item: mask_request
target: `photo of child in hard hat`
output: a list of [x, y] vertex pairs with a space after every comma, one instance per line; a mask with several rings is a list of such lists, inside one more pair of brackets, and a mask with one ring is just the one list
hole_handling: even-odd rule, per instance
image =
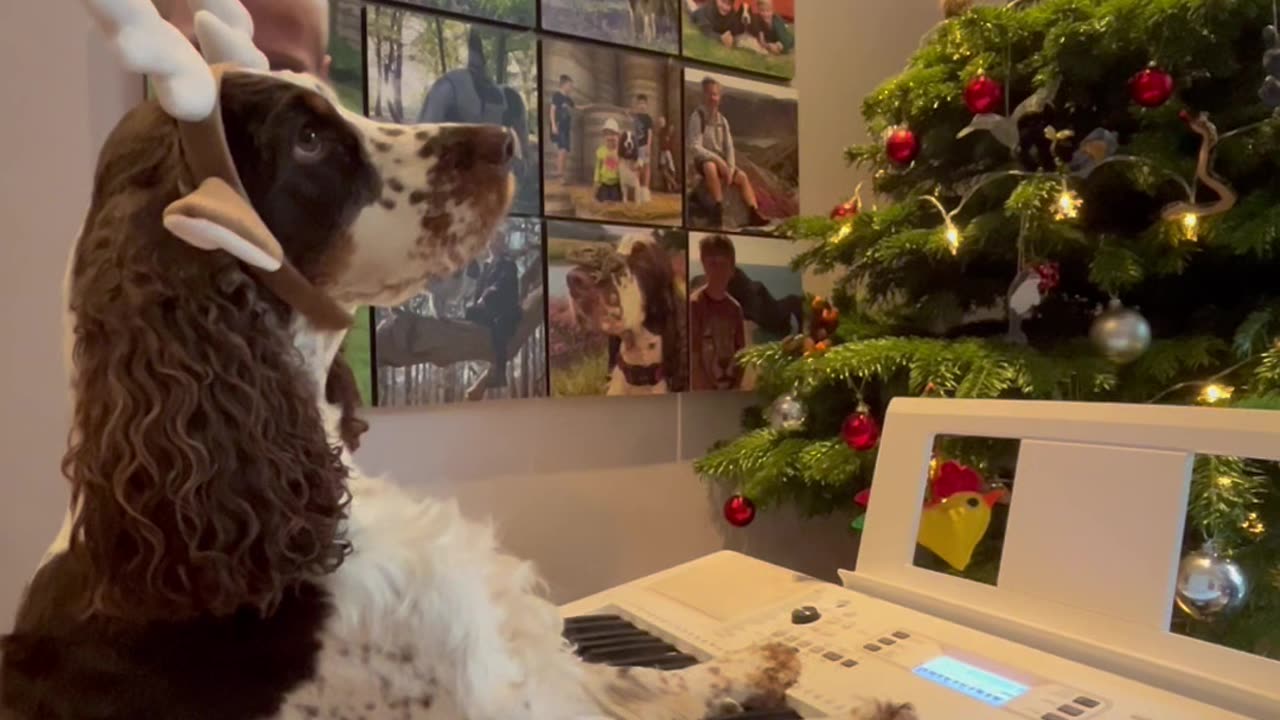
[[681, 94], [683, 86], [679, 66], [668, 59], [605, 46], [548, 37], [542, 42], [544, 95], [552, 99], [546, 106], [544, 210], [547, 217], [680, 227], [684, 213], [684, 176], [675, 169], [683, 167]]
[[605, 123], [602, 133], [602, 141], [596, 152], [594, 177], [595, 197], [598, 202], [607, 203], [619, 203], [623, 201], [623, 194], [621, 180], [621, 158], [619, 152], [621, 132], [616, 119], [610, 118]]

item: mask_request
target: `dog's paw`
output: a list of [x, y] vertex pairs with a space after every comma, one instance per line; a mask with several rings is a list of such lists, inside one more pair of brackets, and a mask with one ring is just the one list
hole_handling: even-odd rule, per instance
[[708, 708], [713, 714], [735, 704], [763, 709], [781, 706], [785, 701], [786, 692], [798, 681], [801, 667], [798, 651], [778, 642], [750, 648], [719, 658], [695, 669], [708, 679]]
[[909, 703], [895, 703], [880, 701], [871, 701], [861, 708], [854, 710], [849, 720], [920, 720], [913, 706]]

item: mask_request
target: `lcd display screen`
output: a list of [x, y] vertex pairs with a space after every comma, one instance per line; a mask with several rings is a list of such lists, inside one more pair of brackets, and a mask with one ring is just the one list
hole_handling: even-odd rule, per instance
[[1028, 691], [1029, 687], [948, 656], [939, 656], [915, 668], [914, 674], [921, 677], [992, 706], [999, 707], [1004, 705]]

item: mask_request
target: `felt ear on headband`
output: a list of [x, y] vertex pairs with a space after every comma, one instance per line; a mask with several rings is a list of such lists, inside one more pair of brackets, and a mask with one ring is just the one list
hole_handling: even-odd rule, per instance
[[284, 256], [282, 248], [256, 212], [240, 194], [219, 177], [209, 177], [195, 191], [169, 205], [163, 213], [163, 223], [166, 229], [192, 246], [205, 250], [221, 250], [254, 267], [270, 272], [280, 269]]

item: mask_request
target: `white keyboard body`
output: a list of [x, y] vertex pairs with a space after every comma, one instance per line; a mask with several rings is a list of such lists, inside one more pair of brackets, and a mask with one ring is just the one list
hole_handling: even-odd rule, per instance
[[[844, 717], [855, 699], [867, 695], [914, 702], [927, 720], [1026, 718], [1033, 720], [1212, 720], [1231, 718], [1280, 719], [1280, 662], [1170, 632], [1177, 570], [1182, 551], [1191, 471], [1197, 453], [1280, 461], [1280, 412], [1089, 403], [898, 398], [891, 403], [879, 449], [872, 492], [855, 572], [839, 571], [844, 588], [821, 583], [731, 553], [714, 555], [575, 603], [563, 609], [567, 616], [614, 611], [698, 657], [712, 656], [755, 642], [778, 638], [805, 649], [805, 673], [793, 695], [798, 709], [810, 717]], [[919, 521], [935, 439], [941, 435], [1018, 439], [1020, 450], [996, 585], [987, 585], [914, 566]], [[809, 604], [823, 615], [812, 625], [791, 625], [790, 610]]]
[[[764, 641], [779, 641], [800, 648], [803, 660], [802, 678], [790, 694], [790, 704], [806, 718], [849, 718], [852, 710], [866, 698], [913, 702], [922, 720], [1043, 720], [1241, 720], [1245, 717], [853, 591], [852, 592], [727, 550], [563, 606], [564, 617], [613, 612], [703, 660]], [[820, 619], [808, 624], [793, 624], [791, 610], [805, 606], [816, 608]], [[613, 709], [626, 718], [625, 708]]]

